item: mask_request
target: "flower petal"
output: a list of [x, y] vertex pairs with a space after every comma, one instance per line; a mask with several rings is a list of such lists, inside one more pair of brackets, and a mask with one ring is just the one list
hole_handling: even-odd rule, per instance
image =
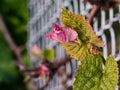
[[68, 37], [67, 37], [65, 32], [63, 31], [57, 34], [57, 38], [61, 41], [66, 42], [68, 42]]
[[40, 66], [41, 70], [40, 68], [39, 74], [43, 77], [44, 76], [49, 76], [50, 72], [47, 66], [43, 64], [43, 65]]
[[57, 37], [57, 34], [53, 32], [52, 32], [49, 34], [45, 36], [50, 39], [59, 41]]
[[62, 42], [66, 42], [75, 41], [73, 40], [77, 39], [78, 35], [76, 31], [70, 28], [67, 28], [61, 27], [57, 24], [54, 24], [54, 31], [52, 32], [48, 35], [46, 36], [49, 38], [53, 40], [62, 41]]
[[59, 33], [61, 30], [62, 32], [62, 27], [61, 27], [57, 24], [55, 22], [54, 27], [54, 32]]
[[77, 39], [78, 35], [76, 31], [70, 28], [64, 28], [63, 30], [65, 31], [66, 35], [67, 36], [69, 40], [67, 41], [73, 41]]
[[36, 44], [35, 43], [32, 47], [32, 48], [31, 52], [35, 54], [40, 54], [41, 52], [41, 51], [38, 45]]

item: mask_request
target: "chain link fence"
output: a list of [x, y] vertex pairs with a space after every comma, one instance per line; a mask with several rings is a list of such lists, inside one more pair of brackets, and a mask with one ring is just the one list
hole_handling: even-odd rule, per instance
[[[53, 29], [53, 25], [55, 22], [59, 24], [61, 24], [60, 20], [61, 8], [66, 8], [73, 12], [77, 14], [84, 14], [87, 18], [92, 7], [89, 3], [83, 4], [82, 0], [29, 0], [29, 7], [30, 19], [28, 27], [29, 38], [28, 43], [28, 50], [30, 50], [33, 44], [37, 44], [42, 50], [46, 48], [54, 48], [56, 52], [56, 56], [55, 59], [58, 59], [65, 56], [66, 54], [64, 50], [59, 43], [56, 42], [45, 38], [43, 37], [47, 34]], [[109, 54], [115, 55], [116, 59], [116, 60], [120, 60], [120, 6], [116, 6], [115, 8], [111, 8], [107, 10], [101, 10], [99, 15], [98, 18], [94, 18], [94, 22], [93, 26], [94, 30], [100, 38], [104, 41], [105, 45], [104, 49], [103, 47], [103, 52], [105, 59]], [[68, 80], [67, 84], [68, 86], [72, 86], [73, 81], [75, 72], [78, 64], [78, 62], [74, 60], [72, 60], [66, 64], [66, 71], [68, 74], [72, 73], [72, 77]], [[45, 90], [64, 90], [60, 79], [57, 74], [53, 77], [53, 79], [50, 83], [46, 88]], [[38, 78], [33, 80], [38, 86], [38, 87], [42, 87], [45, 83], [47, 79], [47, 78], [43, 80]], [[40, 64], [41, 63], [40, 60], [37, 61], [32, 63], [36, 64], [34, 65], [36, 66]]]

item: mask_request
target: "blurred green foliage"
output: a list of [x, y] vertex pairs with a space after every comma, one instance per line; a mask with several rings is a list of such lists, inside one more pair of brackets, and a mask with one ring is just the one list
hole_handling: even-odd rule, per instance
[[30, 67], [32, 67], [33, 64], [31, 63], [30, 59], [26, 50], [25, 50], [22, 56], [22, 57], [24, 61], [23, 61], [25, 65], [25, 66]]
[[42, 53], [43, 57], [44, 58], [49, 61], [52, 61], [55, 57], [55, 50], [53, 49], [45, 49], [45, 51], [44, 49]]
[[[13, 39], [16, 44], [16, 45], [20, 46], [25, 47], [25, 44], [27, 40], [27, 32], [26, 27], [29, 17], [27, 8], [28, 2], [27, 0], [0, 0], [0, 14], [2, 15], [6, 25]], [[0, 33], [0, 90], [26, 90], [26, 86], [23, 81], [23, 77], [22, 76], [18, 70], [14, 62], [15, 57], [9, 46], [6, 42], [1, 32]], [[23, 57], [27, 57], [26, 55], [28, 54], [24, 53]], [[25, 58], [25, 62], [27, 62], [26, 60]]]
[[0, 0], [0, 13], [2, 13], [2, 15], [7, 26], [13, 38], [17, 45], [21, 45], [25, 44], [26, 40], [27, 40], [26, 35], [27, 37], [26, 25], [28, 20], [27, 7], [27, 0]]

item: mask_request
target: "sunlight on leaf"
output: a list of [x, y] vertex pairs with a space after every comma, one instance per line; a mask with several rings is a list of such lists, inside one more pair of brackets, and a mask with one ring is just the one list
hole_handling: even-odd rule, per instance
[[102, 59], [104, 59], [99, 56], [92, 56], [91, 54], [91, 56], [82, 62], [81, 66], [78, 67], [77, 73], [75, 79], [74, 86], [74, 90], [115, 90], [117, 84], [118, 78], [118, 73], [117, 64], [113, 56], [109, 56], [106, 60], [105, 68], [103, 70], [103, 63]]
[[62, 15], [61, 16], [63, 24], [67, 27], [69, 27], [77, 31], [79, 38], [83, 43], [88, 43], [89, 42], [94, 44], [99, 47], [103, 47], [104, 45], [103, 41], [101, 41], [93, 30], [89, 23], [84, 17], [85, 16], [79, 15], [77, 15], [73, 13], [68, 11], [69, 10], [63, 9], [62, 10]]
[[67, 43], [61, 42], [61, 44], [68, 54], [70, 54], [71, 57], [77, 60], [80, 60], [81, 61], [88, 57], [90, 54], [89, 50], [86, 45], [80, 44], [71, 43]]

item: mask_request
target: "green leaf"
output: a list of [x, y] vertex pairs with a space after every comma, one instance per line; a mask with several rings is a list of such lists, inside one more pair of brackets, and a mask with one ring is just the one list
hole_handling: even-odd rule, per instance
[[118, 73], [117, 64], [113, 56], [109, 56], [106, 61], [106, 63], [103, 69], [103, 60], [102, 60], [103, 58], [99, 56], [93, 56], [91, 55], [90, 57], [82, 62], [81, 66], [78, 67], [77, 73], [75, 79], [74, 86], [74, 90], [115, 90], [117, 84], [118, 78]]
[[51, 59], [52, 61], [55, 57], [55, 53], [54, 49], [45, 49], [42, 54], [44, 56], [42, 57], [50, 61]]
[[99, 47], [103, 47], [104, 45], [105, 44], [101, 41], [93, 30], [91, 26], [88, 21], [84, 18], [85, 17], [81, 15], [77, 15], [73, 13], [68, 11], [69, 10], [63, 9], [62, 10], [62, 16], [61, 16], [63, 24], [67, 27], [69, 27], [77, 31], [79, 38], [83, 43], [89, 43], [87, 42], [92, 43]]
[[25, 65], [25, 66], [30, 67], [32, 67], [32, 61], [31, 63], [29, 56], [27, 55], [29, 54], [25, 52], [22, 57], [23, 57], [23, 60], [25, 61], [23, 61]]
[[74, 44], [70, 43], [61, 42], [62, 45], [64, 49], [65, 49], [68, 54], [70, 54], [70, 56], [77, 60], [81, 60], [81, 61], [86, 59], [84, 58], [88, 58], [86, 57], [90, 56], [90, 54], [89, 50], [86, 45], [82, 44], [76, 44], [72, 43]]
[[[114, 90], [118, 81], [118, 70], [117, 66], [118, 68], [117, 62], [116, 62], [114, 57], [112, 55], [108, 57], [106, 61], [106, 65], [104, 66], [106, 66], [104, 70], [103, 71], [103, 75], [104, 75], [101, 81], [102, 82], [107, 82], [107, 85], [103, 83], [101, 83], [101, 87], [104, 86], [102, 87], [108, 86], [110, 89], [107, 90]], [[105, 88], [104, 90], [106, 90]]]

